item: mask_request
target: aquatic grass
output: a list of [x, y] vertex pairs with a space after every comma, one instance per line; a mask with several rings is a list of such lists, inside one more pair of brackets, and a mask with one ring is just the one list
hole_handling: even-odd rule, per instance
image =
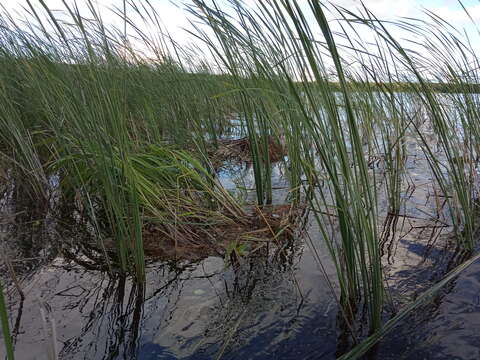
[[[369, 308], [372, 329], [379, 329], [383, 300], [383, 281], [377, 240], [376, 211], [376, 202], [355, 116], [341, 62], [322, 9], [313, 2], [309, 3], [311, 11], [324, 35], [331, 57], [334, 61], [340, 82], [341, 98], [332, 90], [327, 80], [323, 55], [318, 52], [310, 29], [305, 21], [303, 12], [295, 3], [287, 1], [279, 3], [267, 2], [258, 7], [262, 17], [235, 1], [230, 3], [238, 17], [249, 21], [235, 24], [225, 17], [216, 2], [211, 9], [206, 2], [196, 1], [200, 13], [206, 14], [203, 20], [216, 31], [218, 40], [223, 42], [223, 49], [233, 44], [242, 48], [233, 52], [250, 55], [239, 58], [232, 66], [232, 58], [225, 64], [227, 69], [252, 69], [246, 81], [234, 71], [231, 75], [244, 82], [255, 81], [259, 73], [268, 77], [268, 81], [260, 82], [253, 86], [239, 88], [249, 96], [254, 96], [268, 104], [272, 101], [272, 94], [278, 94], [275, 106], [291, 116], [283, 119], [295, 119], [295, 123], [281, 130], [286, 134], [293, 125], [297, 131], [286, 137], [287, 149], [296, 155], [293, 165], [303, 164], [302, 169], [310, 186], [317, 185], [319, 176], [311, 154], [312, 148], [320, 157], [322, 167], [328, 174], [328, 189], [319, 188], [311, 192], [312, 207], [321, 210], [330, 198], [334, 201], [333, 208], [337, 216], [342, 246], [341, 250], [333, 239], [329, 246], [337, 267], [342, 291], [342, 302], [352, 317], [362, 291]], [[333, 235], [331, 221], [316, 217], [326, 238]], [[346, 110], [345, 124], [337, 106], [340, 101]], [[265, 71], [257, 64], [273, 64], [277, 64], [276, 68]], [[278, 113], [269, 114], [270, 125], [278, 122]], [[283, 37], [275, 37], [279, 25]], [[292, 50], [289, 55], [283, 52], [288, 45]], [[293, 63], [289, 66], [285, 65], [286, 60]], [[291, 143], [302, 137], [300, 143]], [[281, 45], [275, 41], [284, 41]], [[301, 145], [305, 153], [299, 150]], [[289, 27], [291, 21], [293, 28]]]
[[[343, 33], [332, 34], [321, 5], [312, 1], [305, 6], [287, 0], [277, 2], [267, 1], [250, 8], [239, 1], [230, 1], [227, 5], [214, 1], [196, 1], [190, 12], [198, 17], [214, 31], [214, 39], [197, 27], [196, 35], [208, 45], [217, 59], [236, 80], [237, 89], [245, 98], [255, 97], [257, 107], [276, 110], [265, 115], [270, 127], [283, 134], [290, 159], [286, 160], [300, 180], [303, 176], [306, 193], [334, 261], [342, 294], [342, 303], [352, 319], [357, 305], [363, 300], [369, 309], [371, 331], [380, 330], [384, 299], [384, 289], [382, 263], [383, 247], [387, 241], [394, 241], [402, 201], [402, 194], [406, 173], [407, 150], [405, 136], [415, 134], [426, 157], [437, 184], [446, 198], [448, 211], [456, 230], [458, 246], [470, 252], [473, 245], [475, 198], [475, 146], [471, 130], [474, 126], [473, 111], [459, 117], [463, 129], [460, 133], [469, 135], [467, 155], [460, 154], [462, 139], [456, 131], [458, 124], [442, 99], [452, 97], [455, 104], [461, 101], [454, 92], [467, 94], [473, 89], [462, 74], [468, 73], [472, 63], [467, 61], [455, 66], [461, 70], [453, 75], [448, 65], [449, 50], [455, 46], [463, 47], [457, 38], [443, 45], [425, 45], [431, 53], [446, 52], [433, 59], [445, 59], [445, 64], [434, 63], [427, 67], [416, 59], [417, 54], [402, 47], [388, 31], [382, 22], [365, 9], [363, 17], [343, 8], [336, 8], [343, 20]], [[422, 132], [423, 114], [431, 121], [445, 161], [440, 159], [431, 142]], [[354, 27], [359, 24], [367, 25], [376, 38], [373, 49], [359, 39]], [[385, 192], [388, 204], [382, 234], [378, 233], [378, 218], [384, 213], [378, 207], [378, 202]], [[425, 23], [424, 39], [428, 39], [433, 31], [442, 40], [443, 29]], [[408, 25], [403, 19], [398, 25], [417, 35], [423, 32], [415, 28], [419, 22]], [[252, 110], [245, 100], [240, 106], [247, 115]], [[351, 63], [359, 65], [357, 69], [345, 71], [344, 66]], [[256, 177], [257, 195], [264, 179]], [[449, 84], [456, 84], [455, 91], [443, 92]], [[449, 75], [434, 73], [438, 69], [449, 69]], [[312, 34], [319, 29], [323, 36], [319, 39]], [[346, 40], [338, 47], [336, 37]], [[354, 29], [355, 39], [347, 30]], [[377, 169], [375, 163], [382, 165], [383, 169]], [[257, 119], [251, 115], [249, 123]], [[332, 73], [337, 82], [332, 83]]]
[[[23, 23], [4, 13], [0, 32], [2, 71], [1, 94], [4, 105], [0, 111], [1, 133], [5, 146], [0, 150], [9, 167], [18, 169], [15, 181], [32, 183], [32, 198], [45, 197], [49, 176], [59, 176], [62, 195], [67, 202], [80, 203], [101, 243], [105, 231], [103, 223], [107, 223], [116, 242], [119, 269], [123, 272], [133, 272], [141, 282], [144, 276], [144, 259], [142, 243], [142, 228], [146, 217], [160, 216], [156, 220], [171, 227], [178, 219], [173, 203], [204, 219], [215, 213], [217, 218], [223, 218], [213, 208], [222, 200], [233, 217], [242, 213], [231, 197], [216, 184], [208, 165], [207, 148], [209, 141], [216, 139], [227, 125], [224, 117], [236, 103], [230, 99], [214, 97], [229, 88], [228, 78], [208, 72], [208, 67], [187, 69], [182, 63], [173, 60], [173, 56], [147, 37], [140, 37], [148, 46], [157, 57], [147, 60], [137, 54], [135, 49], [125, 38], [125, 30], [106, 26], [93, 3], [87, 0], [89, 19], [75, 6], [64, 4], [63, 13], [54, 12], [41, 0], [39, 10], [33, 2], [28, 2], [29, 13]], [[200, 153], [198, 159], [191, 158], [171, 163], [170, 167], [180, 166], [180, 177], [202, 179], [202, 190], [186, 188], [178, 205], [178, 196], [172, 196], [173, 189], [188, 182], [173, 183], [169, 177], [168, 186], [162, 187], [153, 177], [164, 174], [162, 147], [172, 145]], [[125, 2], [123, 11], [117, 14], [138, 36], [138, 29], [125, 12], [130, 3]], [[140, 161], [145, 161], [148, 155], [151, 162], [148, 179], [138, 168]], [[158, 15], [151, 11], [143, 14], [142, 20], [158, 22]], [[149, 150], [139, 157], [148, 144], [159, 144], [155, 151]]]
[[[31, 198], [40, 201], [40, 199], [46, 200], [48, 198], [46, 186], [47, 184], [47, 179], [43, 169], [43, 164], [48, 153], [42, 143], [45, 136], [41, 129], [35, 129], [32, 125], [32, 118], [24, 117], [14, 104], [23, 104], [26, 100], [21, 98], [14, 87], [20, 79], [15, 79], [15, 67], [13, 63], [4, 59], [2, 66], [5, 66], [0, 83], [0, 100], [3, 110], [0, 119], [0, 135], [2, 142], [2, 150], [13, 150], [8, 153], [3, 152], [2, 156], [6, 163], [12, 164], [18, 176], [22, 176], [26, 179], [24, 189], [30, 194]], [[13, 100], [8, 94], [13, 94]]]
[[[438, 216], [450, 216], [459, 249], [473, 250], [478, 196], [476, 168], [480, 146], [477, 75], [471, 65], [479, 63], [469, 43], [461, 38], [440, 18], [431, 13], [431, 22], [399, 21], [396, 25], [425, 40], [422, 46], [435, 59], [426, 64], [419, 54], [398, 43], [385, 24], [365, 8], [362, 15], [337, 6], [342, 32], [333, 33], [325, 12], [329, 9], [314, 0], [302, 3], [293, 0], [263, 1], [252, 7], [241, 1], [196, 1], [187, 9], [214, 32], [207, 32], [196, 22], [192, 34], [208, 46], [214, 65], [198, 59], [196, 52], [178, 45], [161, 25], [153, 6], [127, 1], [112, 12], [123, 22], [123, 29], [106, 26], [92, 2], [87, 0], [88, 14], [81, 14], [77, 6], [66, 4], [60, 17], [41, 0], [43, 14], [38, 13], [29, 1], [28, 21], [20, 23], [4, 13], [0, 30], [0, 119], [1, 155], [20, 187], [24, 181], [32, 198], [48, 199], [49, 176], [58, 176], [60, 193], [66, 202], [80, 204], [79, 208], [99, 240], [110, 268], [135, 274], [140, 283], [144, 278], [143, 230], [147, 224], [157, 224], [168, 240], [193, 242], [204, 237], [209, 240], [209, 225], [242, 221], [246, 210], [217, 182], [209, 151], [231, 135], [232, 128], [247, 137], [253, 170], [257, 206], [273, 203], [270, 143], [272, 139], [286, 148], [285, 165], [294, 203], [306, 199], [336, 268], [340, 294], [341, 313], [354, 341], [360, 337], [362, 310], [367, 309], [370, 331], [377, 335], [381, 331], [386, 299], [383, 260], [385, 242], [393, 243], [403, 200], [407, 159], [406, 136], [415, 136], [448, 207]], [[370, 29], [376, 39], [371, 47], [355, 30], [360, 24]], [[110, 260], [102, 240], [113, 235], [117, 257]], [[439, 153], [422, 129], [430, 123], [439, 142]], [[140, 21], [159, 29], [159, 38], [142, 32]], [[226, 115], [237, 117], [233, 127]]]
[[6, 351], [6, 355], [8, 360], [14, 360], [14, 348], [11, 335], [10, 333], [8, 315], [7, 307], [5, 302], [3, 286], [0, 282], [0, 319], [2, 331], [2, 335], [4, 342]]
[[[242, 111], [239, 117], [246, 129], [248, 138], [255, 181], [255, 186], [258, 204], [270, 204], [272, 200], [271, 179], [271, 169], [268, 148], [268, 140], [270, 135], [268, 119], [263, 103], [256, 100], [257, 88], [264, 78], [262, 62], [251, 51], [252, 62], [244, 62], [240, 55], [243, 51], [233, 39], [228, 36], [230, 32], [234, 33], [236, 29], [228, 26], [228, 21], [222, 17], [218, 17], [209, 24], [213, 29], [218, 42], [221, 46], [223, 51], [219, 59], [225, 67], [230, 70], [238, 92]], [[220, 13], [218, 6], [214, 2], [214, 8], [199, 8], [208, 17], [214, 20], [213, 14]], [[214, 43], [208, 37], [204, 36], [200, 38], [217, 54]], [[247, 34], [242, 40], [253, 45], [253, 34], [246, 28]], [[240, 17], [240, 22], [244, 24], [246, 20], [242, 13], [238, 13]]]
[[[418, 82], [410, 84], [411, 90], [426, 109], [432, 122], [434, 132], [438, 137], [442, 152], [446, 158], [446, 164], [441, 162], [437, 157], [429, 142], [418, 127], [415, 128], [432, 171], [449, 205], [452, 221], [457, 230], [459, 246], [469, 251], [473, 250], [474, 242], [473, 235], [475, 230], [474, 217], [475, 182], [472, 175], [474, 173], [476, 154], [471, 147], [462, 145], [463, 141], [459, 136], [458, 129], [460, 125], [463, 136], [469, 136], [472, 129], [465, 120], [465, 116], [454, 114], [442, 100], [441, 96], [437, 94], [421, 71], [414, 53], [412, 54], [398, 43], [385, 26], [365, 8], [366, 17], [361, 19], [348, 10], [349, 15], [355, 20], [371, 27], [397, 54], [397, 59], [403, 60], [406, 70], [410, 72]], [[469, 49], [456, 35], [452, 33], [447, 22], [434, 14], [430, 14], [432, 23], [425, 23], [426, 27], [418, 28], [417, 23], [413, 24], [402, 22], [402, 26], [410, 31], [423, 34], [425, 39], [431, 39], [420, 45], [432, 55], [433, 60], [430, 69], [439, 69], [437, 73], [433, 70], [428, 75], [433, 77], [439, 83], [446, 82], [457, 85], [456, 90], [462, 93], [468, 93], [470, 88], [460, 85], [466, 80], [464, 75], [469, 73], [467, 57], [474, 54], [471, 50], [468, 54], [463, 51]], [[460, 49], [460, 58], [462, 62], [453, 63], [457, 57], [452, 56], [456, 48]], [[447, 75], [443, 73], [443, 68], [448, 69]], [[435, 40], [441, 41], [442, 45], [436, 44]], [[453, 193], [453, 200], [448, 195]], [[446, 94], [447, 99], [453, 95]]]

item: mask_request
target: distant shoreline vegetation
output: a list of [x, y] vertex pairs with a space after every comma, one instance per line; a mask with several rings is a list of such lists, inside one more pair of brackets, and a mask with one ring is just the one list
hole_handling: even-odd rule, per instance
[[[350, 81], [346, 83], [350, 90], [357, 91], [383, 91], [387, 90], [395, 92], [407, 92], [422, 91], [422, 87], [426, 87], [433, 92], [440, 93], [480, 93], [480, 83], [439, 83], [429, 82], [421, 84], [417, 82], [390, 82], [392, 83], [384, 82], [377, 83], [367, 82], [360, 82]], [[335, 91], [341, 91], [341, 85], [337, 82], [328, 82], [330, 88]]]
[[[129, 69], [133, 72], [140, 70], [144, 70], [151, 73], [158, 72], [163, 74], [162, 81], [168, 82], [168, 77], [164, 76], [170, 72], [172, 75], [171, 82], [186, 81], [205, 81], [216, 80], [221, 82], [225, 87], [224, 91], [235, 87], [235, 77], [229, 74], [223, 73], [213, 73], [210, 68], [203, 71], [197, 69], [190, 71], [182, 68], [182, 66], [174, 60], [164, 59], [163, 63], [120, 63], [116, 60], [111, 63], [106, 59], [97, 63], [75, 64], [63, 63], [65, 67], [74, 70], [78, 69], [96, 67], [99, 69], [103, 67], [117, 67], [122, 70]], [[405, 82], [362, 82], [349, 79], [346, 83], [347, 88], [351, 91], [364, 91], [369, 92], [373, 91], [406, 92], [415, 92], [429, 90], [436, 93], [468, 93], [473, 94], [480, 93], [480, 83], [471, 83], [465, 82], [461, 83], [447, 82], [442, 83], [436, 82], [423, 82], [422, 84], [417, 81]], [[55, 63], [60, 66], [62, 62], [57, 62], [50, 58], [41, 56], [36, 56], [31, 58], [18, 58], [17, 61], [31, 64], [40, 62]], [[338, 81], [330, 81], [326, 80], [321, 86], [327, 85], [330, 90], [339, 92], [343, 89]], [[254, 84], [258, 84], [256, 78], [251, 76], [242, 78], [247, 86], [250, 81]], [[305, 83], [301, 81], [294, 81], [295, 85], [301, 86]], [[318, 81], [311, 81], [312, 85]], [[272, 79], [262, 81], [273, 81]], [[3, 59], [0, 58], [0, 65]], [[281, 78], [274, 80], [281, 81]], [[219, 96], [224, 95], [223, 91]]]

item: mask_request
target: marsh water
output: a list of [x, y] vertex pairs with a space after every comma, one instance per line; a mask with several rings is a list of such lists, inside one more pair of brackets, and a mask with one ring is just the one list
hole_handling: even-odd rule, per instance
[[[8, 198], [3, 200], [4, 218], [1, 235], [7, 256], [25, 296], [20, 297], [6, 262], [2, 263], [2, 280], [7, 286], [7, 300], [17, 359], [49, 359], [55, 351], [60, 359], [331, 359], [347, 351], [352, 344], [337, 304], [339, 287], [335, 282], [335, 269], [314, 221], [307, 222], [306, 235], [280, 250], [273, 248], [261, 255], [246, 257], [233, 267], [221, 257], [210, 256], [194, 261], [148, 261], [145, 285], [139, 285], [130, 279], [96, 268], [73, 247], [82, 232], [50, 214], [38, 218], [30, 205], [11, 202]], [[422, 152], [412, 138], [409, 147], [401, 213], [394, 230], [388, 230], [383, 249], [390, 313], [394, 313], [440, 279], [465, 258], [452, 244], [452, 229], [439, 207], [432, 176]], [[398, 325], [367, 357], [374, 359], [479, 359], [480, 352], [480, 263], [475, 263], [447, 286], [431, 301]], [[227, 189], [243, 193], [246, 199], [254, 199], [252, 168], [244, 164], [230, 164], [220, 170], [219, 179]], [[281, 162], [273, 167], [274, 200], [281, 204], [289, 193], [283, 166]], [[70, 256], [60, 251], [66, 244], [73, 244]], [[380, 199], [379, 207], [386, 207], [386, 199]], [[361, 312], [359, 333], [365, 334], [369, 329], [361, 329]], [[2, 342], [0, 357], [6, 356]]]

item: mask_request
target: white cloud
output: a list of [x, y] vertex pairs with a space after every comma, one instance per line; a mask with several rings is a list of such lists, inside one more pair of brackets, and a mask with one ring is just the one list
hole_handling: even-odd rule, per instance
[[[422, 10], [424, 6], [449, 22], [458, 29], [466, 28], [474, 39], [476, 32], [464, 10], [459, 6], [456, 0], [362, 0], [365, 5], [377, 18], [387, 20], [400, 19], [398, 17], [427, 18]], [[183, 9], [183, 3], [190, 0], [157, 0], [152, 2], [165, 27], [176, 42], [183, 44], [196, 41], [188, 34], [181, 28], [191, 28], [186, 13]], [[116, 26], [122, 29], [122, 20], [107, 10], [115, 6], [122, 8], [123, 0], [93, 0], [97, 5], [105, 22]], [[333, 0], [332, 3], [355, 12], [361, 8], [361, 0]], [[158, 29], [154, 24], [146, 25], [130, 11], [129, 13], [135, 20], [135, 24], [153, 36], [158, 33]], [[467, 9], [472, 17], [480, 23], [480, 3], [468, 3]], [[9, 0], [4, 6], [10, 11], [17, 11], [21, 8], [21, 4], [26, 4], [26, 0]], [[358, 29], [361, 39], [368, 42], [373, 39], [370, 31], [364, 27]], [[45, 0], [46, 5], [53, 9], [63, 9], [62, 0]], [[408, 37], [412, 35], [393, 27], [389, 27], [397, 38]], [[86, 7], [86, 0], [76, 0], [79, 8], [85, 11]], [[261, 0], [243, 0], [249, 5], [254, 6]], [[307, 7], [307, 0], [298, 0], [302, 7]], [[339, 30], [338, 26], [332, 20], [332, 29]], [[133, 0], [137, 5], [144, 4], [143, 0]], [[329, 14], [329, 19], [334, 20], [335, 15]], [[314, 21], [312, 16], [308, 16], [309, 21]], [[227, 2], [223, 0], [219, 0], [220, 3]], [[70, 3], [73, 0], [66, 0]]]
[[476, 5], [472, 5], [466, 8], [468, 15], [464, 10], [460, 8], [453, 9], [445, 6], [432, 8], [430, 9], [437, 15], [449, 22], [453, 25], [465, 25], [471, 23], [472, 19], [475, 21], [480, 21], [480, 4]]
[[[416, 11], [418, 6], [418, 1], [412, 0], [400, 0], [396, 1], [392, 0], [364, 0], [363, 4], [376, 16], [383, 19], [387, 18], [389, 19], [397, 17], [404, 17], [413, 15]], [[332, 1], [332, 4], [340, 6], [352, 11], [362, 8], [362, 1], [358, 0], [339, 0], [335, 1]]]

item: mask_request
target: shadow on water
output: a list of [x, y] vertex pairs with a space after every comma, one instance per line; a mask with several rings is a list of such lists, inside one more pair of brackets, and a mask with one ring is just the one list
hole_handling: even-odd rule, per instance
[[[150, 261], [147, 266], [147, 279], [145, 285], [139, 285], [130, 278], [104, 272], [95, 267], [82, 265], [93, 261], [81, 252], [71, 251], [69, 257], [63, 256], [60, 250], [66, 244], [75, 243], [79, 232], [68, 228], [64, 221], [50, 219], [50, 214], [19, 212], [19, 206], [8, 225], [4, 224], [3, 234], [9, 238], [11, 261], [25, 296], [22, 300], [15, 288], [8, 270], [1, 273], [7, 284], [11, 321], [18, 359], [46, 359], [52, 334], [42, 317], [43, 308], [56, 326], [56, 341], [60, 359], [213, 359], [220, 356], [224, 359], [333, 359], [354, 345], [349, 328], [340, 312], [310, 248], [297, 241], [281, 251], [272, 248], [256, 256], [243, 259], [233, 266], [225, 264], [225, 259], [211, 256], [195, 262]], [[473, 326], [480, 311], [478, 296], [478, 274], [473, 269], [449, 285], [430, 303], [415, 313], [365, 358], [376, 359], [418, 358], [430, 358], [439, 351], [444, 355], [437, 358], [446, 359], [458, 352], [451, 341], [461, 341], [468, 352], [460, 359], [471, 359], [480, 341]], [[468, 255], [426, 246], [403, 239], [398, 241], [423, 267], [393, 272], [396, 287], [392, 289], [401, 298], [403, 292], [422, 292], [417, 284], [433, 284]], [[328, 252], [319, 248], [322, 263], [328, 264]], [[362, 312], [359, 308], [358, 317], [361, 334]], [[332, 266], [326, 272], [334, 271]]]
[[[426, 304], [417, 309], [398, 325], [396, 329], [385, 338], [377, 347], [376, 359], [456, 359], [480, 359], [480, 336], [478, 330], [480, 326], [480, 298], [478, 290], [480, 286], [480, 263], [477, 261], [466, 270], [457, 278], [449, 283]], [[469, 253], [456, 253], [446, 262], [445, 271], [449, 271], [470, 257]], [[438, 272], [430, 272], [431, 281], [438, 280], [441, 276]]]
[[[61, 359], [211, 359], [220, 355], [227, 360], [242, 357], [261, 359], [274, 358], [287, 359], [300, 355], [304, 357], [318, 347], [319, 338], [326, 345], [321, 348], [327, 354], [335, 353], [336, 324], [336, 307], [326, 289], [327, 285], [317, 269], [309, 249], [298, 243], [279, 249], [272, 247], [255, 256], [243, 259], [233, 266], [226, 264], [223, 258], [209, 257], [197, 262], [166, 262], [150, 261], [147, 266], [147, 280], [143, 287], [130, 278], [108, 273], [80, 265], [92, 261], [80, 252], [72, 251], [68, 257], [63, 256], [61, 250], [66, 244], [74, 243], [75, 230], [64, 231], [65, 223], [61, 221], [48, 221], [38, 215], [25, 218], [15, 217], [4, 231], [14, 245], [9, 252], [25, 298], [21, 301], [8, 271], [2, 275], [9, 288], [7, 294], [18, 359], [46, 359], [52, 339], [51, 322], [55, 327], [55, 342]], [[48, 325], [43, 318], [42, 310], [47, 313]]]

